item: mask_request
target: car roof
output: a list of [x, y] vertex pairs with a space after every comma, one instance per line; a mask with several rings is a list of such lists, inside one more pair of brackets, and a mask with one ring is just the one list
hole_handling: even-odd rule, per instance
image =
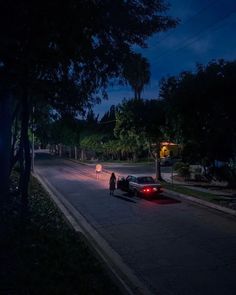
[[155, 178], [151, 175], [141, 174], [130, 174], [127, 176], [137, 177], [135, 178], [146, 177], [150, 177]]

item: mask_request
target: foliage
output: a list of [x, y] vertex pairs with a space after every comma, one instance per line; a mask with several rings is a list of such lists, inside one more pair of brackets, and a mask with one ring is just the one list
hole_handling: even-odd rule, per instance
[[133, 90], [135, 99], [140, 99], [141, 97], [141, 93], [145, 85], [149, 83], [151, 74], [150, 71], [150, 66], [146, 58], [144, 56], [143, 58], [141, 54], [134, 53], [134, 54], [130, 56], [130, 58], [126, 61], [124, 69], [124, 77], [128, 82]]
[[144, 122], [143, 113], [144, 101], [140, 99], [133, 99], [131, 100], [124, 100], [122, 104], [119, 105], [116, 115], [116, 123], [114, 131], [115, 136], [119, 139], [122, 152], [127, 153], [131, 152], [135, 154], [138, 151], [144, 147], [145, 143], [144, 132], [143, 127], [144, 129]]
[[72, 116], [69, 114], [64, 114], [64, 116], [53, 122], [50, 126], [50, 134], [49, 143], [59, 144], [63, 144], [69, 146], [71, 146], [78, 145], [80, 140], [80, 133], [81, 129], [80, 122]]
[[209, 175], [214, 179], [220, 181], [225, 181], [227, 182], [229, 187], [234, 188], [236, 187], [236, 170], [234, 169], [233, 169], [227, 165], [225, 165], [221, 167], [210, 167], [209, 170]]
[[125, 146], [132, 148], [131, 153], [132, 151], [135, 161], [138, 152], [145, 150], [149, 152], [155, 159], [156, 163], [156, 178], [161, 180], [160, 163], [160, 145], [161, 141], [165, 138], [165, 133], [164, 129], [165, 123], [165, 109], [163, 101], [159, 100], [153, 100], [133, 99], [131, 100], [124, 100], [122, 104], [119, 106], [116, 117], [116, 125], [114, 131], [115, 136], [122, 142], [125, 142]]
[[190, 176], [190, 168], [189, 164], [182, 162], [176, 162], [173, 167], [174, 171], [175, 171], [181, 176], [187, 178]]
[[80, 143], [81, 148], [87, 150], [91, 150], [95, 152], [96, 153], [101, 153], [103, 149], [102, 148], [102, 135], [98, 134], [92, 134], [89, 136], [87, 136], [82, 139]]
[[112, 105], [108, 111], [104, 114], [99, 123], [99, 131], [109, 134], [111, 137], [112, 139], [114, 135], [113, 132], [115, 126], [116, 116], [116, 106]]
[[[32, 178], [30, 188], [30, 198], [28, 219], [23, 223], [20, 212], [21, 207], [18, 198], [15, 197], [10, 207], [8, 202], [5, 212], [1, 206], [2, 219], [0, 227], [1, 253], [3, 253], [0, 273], [1, 291], [7, 294], [19, 294], [19, 289], [22, 294], [44, 294], [48, 295], [77, 294], [120, 294], [120, 292], [107, 275], [101, 264], [94, 256], [82, 235], [75, 232], [69, 226], [42, 187], [34, 178]], [[12, 189], [14, 189], [18, 182], [15, 173], [12, 179]]]
[[131, 141], [134, 148], [149, 147], [153, 144], [159, 143], [164, 138], [165, 112], [163, 102], [156, 100], [151, 100], [133, 99], [131, 100], [124, 100], [122, 104], [119, 106], [116, 117], [117, 120], [114, 132], [117, 137], [124, 141]]
[[176, 21], [164, 14], [168, 8], [165, 0], [158, 0], [134, 2], [120, 1], [113, 2], [105, 1], [67, 1], [66, 4], [52, 0], [42, 3], [35, 0], [34, 5], [26, 1], [12, 1], [8, 3], [1, 2], [0, 11], [0, 36], [1, 76], [14, 88], [17, 99], [28, 92], [30, 99], [35, 101], [46, 100], [55, 108], [59, 110], [69, 110], [72, 106], [78, 110], [82, 110], [84, 105], [99, 99], [97, 91], [106, 96], [104, 91], [110, 78], [115, 78], [122, 75], [122, 68], [126, 60], [132, 53], [132, 45], [145, 46], [147, 38], [156, 32], [163, 31], [176, 25]]
[[228, 161], [235, 156], [236, 128], [236, 120], [233, 111], [235, 99], [235, 89], [234, 85], [236, 77], [236, 62], [228, 62], [221, 60], [210, 62], [207, 66], [198, 65], [195, 72], [182, 72], [178, 77], [170, 77], [162, 81], [161, 88], [161, 97], [165, 99], [168, 113], [168, 120], [169, 128], [172, 132], [172, 138], [183, 142], [185, 146], [185, 159], [191, 162], [201, 162], [201, 159], [207, 159], [211, 164], [215, 160]]
[[188, 164], [184, 164], [186, 165], [181, 165], [183, 166], [179, 167], [177, 171], [179, 175], [185, 178], [185, 179], [189, 178], [190, 174], [190, 166]]
[[173, 170], [176, 171], [177, 171], [182, 168], [182, 167], [186, 165], [184, 162], [176, 162], [173, 166]]
[[[0, 175], [4, 185], [0, 185], [0, 190], [7, 190], [5, 183], [8, 183], [10, 162], [9, 149], [12, 123], [16, 118], [15, 113], [19, 114], [20, 130], [19, 158], [21, 170], [20, 190], [27, 206], [27, 191], [31, 164], [28, 131], [33, 106], [43, 103], [62, 113], [67, 112], [82, 112], [87, 107], [107, 97], [105, 90], [111, 78], [115, 79], [122, 76], [124, 64], [128, 57], [133, 54], [133, 45], [145, 46], [147, 38], [156, 32], [163, 31], [176, 25], [176, 21], [165, 15], [168, 8], [165, 0], [139, 1], [74, 1], [60, 2], [53, 0], [43, 2], [35, 0], [33, 4], [29, 1], [11, 1], [7, 3], [1, 1], [0, 8], [0, 78], [1, 82], [0, 89], [4, 84], [4, 91], [0, 91], [0, 125], [6, 124], [5, 131], [0, 128], [0, 137], [7, 139], [1, 147], [0, 155], [4, 154], [0, 161], [0, 165], [4, 170]], [[9, 120], [3, 120], [4, 109], [8, 108], [12, 108], [9, 112]], [[67, 137], [66, 141], [71, 141]]]

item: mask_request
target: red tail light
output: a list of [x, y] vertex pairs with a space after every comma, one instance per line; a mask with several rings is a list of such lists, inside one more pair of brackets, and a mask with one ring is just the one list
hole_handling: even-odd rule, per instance
[[146, 193], [152, 192], [154, 190], [151, 188], [144, 188], [142, 191]]
[[145, 187], [147, 188], [143, 188], [142, 191], [144, 193], [153, 193], [159, 191], [159, 189], [155, 187]]

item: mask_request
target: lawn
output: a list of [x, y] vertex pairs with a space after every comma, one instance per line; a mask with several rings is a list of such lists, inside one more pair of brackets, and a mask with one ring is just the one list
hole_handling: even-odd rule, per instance
[[169, 183], [165, 182], [162, 183], [163, 188], [165, 188], [174, 191], [178, 193], [187, 195], [195, 197], [201, 199], [211, 202], [216, 201], [218, 197], [218, 196], [212, 193], [210, 193], [194, 190], [186, 187], [182, 185], [175, 184], [173, 185]]

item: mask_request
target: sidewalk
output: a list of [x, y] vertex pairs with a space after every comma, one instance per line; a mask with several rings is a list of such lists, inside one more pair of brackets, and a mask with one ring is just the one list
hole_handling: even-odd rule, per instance
[[[176, 184], [178, 185], [182, 185], [185, 187], [191, 188], [191, 189], [203, 192], [210, 193], [217, 195], [223, 196], [236, 197], [236, 190], [231, 189], [231, 190], [226, 188], [223, 186], [218, 186], [218, 190], [214, 189], [214, 185], [210, 185], [205, 183], [194, 183], [190, 181], [189, 182], [179, 181], [174, 179], [172, 182], [172, 177], [171, 173], [162, 173], [162, 176], [164, 180], [170, 183]], [[178, 174], [174, 173], [173, 175], [174, 177]]]
[[[236, 216], [236, 191], [228, 189], [222, 186], [218, 190], [214, 189], [208, 184], [208, 188], [201, 187], [205, 185], [194, 183], [190, 182], [187, 183], [183, 181], [178, 181], [174, 179], [172, 180], [172, 173], [162, 173], [163, 179], [169, 184], [173, 185], [173, 190], [171, 186], [165, 189], [165, 191], [171, 194], [180, 198], [183, 198], [189, 201], [197, 203], [222, 212]], [[211, 196], [209, 201], [205, 198], [199, 194], [197, 198], [194, 194], [194, 192], [202, 193]], [[183, 188], [188, 190], [188, 194], [176, 192], [176, 188]], [[191, 196], [191, 190], [193, 193]]]

